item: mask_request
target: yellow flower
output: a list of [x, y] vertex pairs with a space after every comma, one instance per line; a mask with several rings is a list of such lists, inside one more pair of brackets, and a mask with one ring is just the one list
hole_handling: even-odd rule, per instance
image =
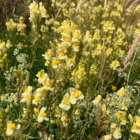
[[44, 70], [42, 70], [38, 72], [36, 76], [38, 77], [38, 82], [42, 84], [45, 84], [48, 80], [49, 82], [49, 78], [47, 74], [47, 73], [44, 72]]
[[76, 90], [75, 88], [69, 88], [70, 94], [70, 103], [73, 104], [77, 104], [75, 103], [79, 100], [81, 100], [85, 97], [84, 96], [80, 90]]
[[101, 100], [101, 95], [99, 95], [92, 101], [93, 103], [94, 104], [97, 106]]
[[123, 86], [122, 88], [117, 91], [120, 97], [123, 97], [125, 93], [125, 90]]
[[56, 110], [55, 111], [54, 115], [55, 113], [55, 117], [60, 117], [60, 111]]
[[35, 79], [34, 77], [33, 82], [37, 82], [38, 81], [36, 77]]
[[58, 66], [59, 62], [60, 61], [55, 58], [55, 57], [51, 58], [53, 59], [52, 66], [52, 68], [56, 69]]
[[106, 109], [105, 103], [103, 106], [102, 104], [102, 111], [105, 111]]
[[15, 124], [10, 121], [7, 121], [7, 124], [6, 135], [9, 136], [13, 135], [15, 127]]
[[117, 128], [113, 134], [114, 138], [119, 139], [122, 137], [120, 130], [120, 129]]
[[140, 126], [140, 117], [136, 116], [135, 119], [136, 117], [136, 124], [139, 128]]
[[120, 65], [119, 61], [114, 60], [110, 65], [110, 67], [114, 70], [116, 70], [119, 65], [120, 67]]
[[75, 112], [76, 115], [79, 115], [81, 112], [78, 108]]
[[136, 133], [137, 133], [137, 127], [135, 123], [134, 123], [131, 129], [131, 132]]
[[24, 45], [24, 47], [28, 47], [28, 45]]
[[66, 93], [63, 98], [60, 104], [59, 103], [59, 107], [67, 111], [68, 110], [69, 110], [71, 106], [70, 101], [70, 97], [68, 93]]
[[126, 119], [122, 119], [121, 124], [124, 125], [126, 124]]
[[32, 92], [32, 88], [33, 87], [29, 86], [25, 89], [25, 91], [26, 92], [22, 93], [22, 97], [21, 102], [26, 102], [27, 104], [28, 105], [29, 105], [31, 101]]
[[41, 99], [42, 98], [38, 96], [33, 99], [32, 103], [37, 105], [40, 101]]
[[112, 123], [111, 126], [111, 128], [116, 128], [116, 123]]
[[111, 140], [112, 138], [111, 134], [103, 136], [103, 140]]
[[43, 120], [49, 121], [47, 120], [49, 119], [45, 116], [48, 114], [45, 113], [46, 109], [45, 107], [42, 107], [38, 115], [37, 120], [39, 123], [43, 122]]
[[117, 90], [117, 87], [112, 85], [111, 86], [112, 90], [115, 91]]

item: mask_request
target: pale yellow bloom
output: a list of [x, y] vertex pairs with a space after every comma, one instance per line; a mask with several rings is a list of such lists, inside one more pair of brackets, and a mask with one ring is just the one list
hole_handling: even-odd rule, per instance
[[113, 134], [114, 138], [116, 139], [120, 139], [122, 137], [120, 129], [117, 128]]
[[93, 104], [97, 106], [101, 100], [101, 95], [98, 95], [92, 102]]
[[135, 123], [134, 123], [131, 129], [131, 132], [136, 133], [137, 133], [137, 128], [138, 128]]
[[12, 123], [12, 121], [7, 121], [7, 124], [6, 135], [9, 136], [13, 135], [15, 129], [15, 125], [16, 124]]
[[21, 102], [26, 102], [28, 106], [29, 105], [30, 105], [32, 94], [32, 87], [30, 86], [28, 86], [22, 94], [22, 97]]
[[120, 65], [119, 61], [114, 60], [110, 65], [110, 68], [114, 70], [118, 70], [117, 69]]
[[38, 115], [37, 120], [39, 123], [43, 122], [44, 120], [48, 121], [49, 120], [46, 116], [48, 115], [45, 113], [46, 109], [45, 107], [42, 107]]
[[70, 101], [70, 97], [68, 93], [66, 93], [63, 98], [60, 104], [59, 103], [59, 107], [67, 111], [68, 110], [69, 110], [71, 106]]

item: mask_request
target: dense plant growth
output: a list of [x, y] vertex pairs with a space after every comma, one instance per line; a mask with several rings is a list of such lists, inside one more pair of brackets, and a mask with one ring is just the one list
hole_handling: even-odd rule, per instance
[[[135, 140], [140, 138], [140, 82], [140, 42], [140, 6], [138, 0], [133, 1], [129, 0], [78, 0], [51, 0], [43, 3], [39, 1], [26, 1], [22, 4], [17, 0], [13, 6], [16, 10], [13, 14], [18, 13], [11, 18], [7, 18], [5, 25], [6, 29], [1, 29], [0, 38], [0, 139], [11, 140], [64, 140], [97, 140], [113, 140], [117, 139], [126, 140]], [[19, 6], [24, 7], [20, 12]], [[9, 17], [12, 17], [12, 12], [4, 14], [11, 14]]]

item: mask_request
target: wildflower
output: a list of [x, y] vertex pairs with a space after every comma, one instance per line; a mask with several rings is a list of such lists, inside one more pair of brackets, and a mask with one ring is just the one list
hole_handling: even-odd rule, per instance
[[112, 53], [113, 49], [112, 48], [108, 48], [106, 51], [107, 56], [108, 56]]
[[117, 91], [118, 95], [121, 97], [123, 97], [125, 93], [125, 90], [123, 86], [122, 88]]
[[117, 128], [113, 134], [114, 138], [119, 139], [122, 137], [120, 130], [120, 129]]
[[68, 93], [66, 93], [63, 98], [60, 104], [59, 103], [59, 107], [67, 111], [68, 110], [69, 110], [71, 106], [70, 101], [70, 97]]
[[24, 45], [25, 48], [29, 46], [28, 45]]
[[73, 66], [73, 59], [71, 58], [66, 58], [66, 63], [68, 68], [71, 68], [69, 67]]
[[139, 134], [140, 136], [140, 128], [137, 129], [137, 134]]
[[135, 123], [134, 123], [131, 129], [131, 132], [136, 133], [137, 133], [137, 127]]
[[106, 109], [105, 103], [103, 106], [102, 104], [102, 111], [105, 111]]
[[45, 59], [49, 61], [51, 58], [53, 53], [51, 49], [50, 49], [46, 52], [44, 52], [46, 53], [42, 55]]
[[82, 100], [84, 97], [84, 96], [81, 91], [77, 90], [73, 88], [68, 89], [70, 90], [70, 103], [72, 104], [76, 104], [77, 99], [78, 100]]
[[131, 114], [128, 115], [128, 116], [130, 120], [131, 124], [133, 122], [133, 118]]
[[18, 139], [22, 133], [21, 125], [19, 124], [18, 124], [15, 129], [13, 136], [14, 138]]
[[122, 111], [117, 111], [116, 114], [117, 117], [122, 120], [123, 119], [125, 118], [126, 112]]
[[7, 121], [7, 124], [6, 135], [9, 136], [13, 135], [15, 129], [15, 125], [16, 124], [12, 123], [12, 121]]
[[37, 2], [33, 1], [33, 3], [31, 3], [29, 7], [30, 11], [30, 19], [29, 17], [31, 23], [32, 22], [35, 26], [37, 23], [37, 19], [39, 23], [41, 19], [46, 17], [47, 12], [46, 11], [46, 10], [42, 4], [42, 2], [39, 3], [39, 6]]
[[53, 59], [52, 66], [52, 68], [56, 69], [57, 67], [58, 69], [59, 59], [58, 61], [55, 57], [51, 58]]
[[140, 126], [140, 117], [136, 116], [135, 119], [136, 117], [136, 124], [139, 128]]
[[110, 133], [109, 135], [107, 135], [103, 136], [103, 140], [111, 140], [112, 138]]
[[117, 87], [116, 89], [116, 86], [111, 85], [112, 90], [115, 91], [116, 91]]
[[1, 95], [1, 100], [3, 101], [4, 100], [4, 96]]
[[43, 86], [43, 89], [48, 90], [52, 90], [50, 82], [50, 79], [48, 77], [47, 79]]
[[10, 19], [7, 23], [6, 21], [7, 31], [12, 32], [16, 30], [17, 24], [12, 20], [14, 19]]
[[75, 43], [77, 42], [78, 44], [79, 40], [78, 40], [80, 37], [80, 31], [76, 30], [73, 32], [72, 42], [76, 42]]
[[36, 77], [35, 79], [34, 77], [33, 82], [37, 82], [38, 81]]
[[122, 45], [123, 44], [123, 40], [122, 39], [118, 39], [118, 45]]
[[48, 118], [46, 116], [46, 112], [45, 114], [46, 108], [44, 107], [42, 107], [38, 115], [37, 120], [39, 123], [43, 122], [43, 120], [49, 121], [48, 120]]
[[119, 103], [119, 106], [121, 110], [127, 110], [128, 109], [125, 103]]
[[38, 132], [40, 137], [40, 140], [49, 140], [49, 138], [47, 134], [46, 133]]
[[28, 105], [29, 105], [31, 101], [32, 92], [32, 88], [33, 87], [29, 86], [25, 89], [24, 93], [22, 93], [22, 97], [21, 102], [26, 102], [27, 104]]
[[126, 124], [126, 119], [122, 119], [121, 123], [119, 124], [124, 125]]
[[67, 57], [66, 53], [64, 52], [60, 52], [58, 58], [59, 60], [63, 60], [64, 58], [64, 61]]
[[32, 103], [36, 105], [41, 101], [41, 97], [37, 96], [33, 99]]
[[114, 128], [112, 129], [116, 128], [116, 123], [112, 123], [111, 126], [111, 128]]
[[114, 60], [110, 65], [110, 67], [114, 70], [116, 70], [119, 65], [120, 67], [120, 63], [118, 61]]
[[0, 50], [3, 50], [1, 51], [6, 52], [12, 45], [11, 46], [11, 41], [7, 40], [7, 43], [4, 42], [0, 43]]
[[38, 72], [36, 76], [38, 77], [38, 82], [42, 84], [46, 84], [44, 83], [49, 79], [48, 75], [43, 71], [45, 70], [42, 70]]
[[68, 121], [66, 117], [64, 116], [62, 116], [61, 119], [62, 122], [65, 127], [67, 127], [68, 123], [67, 124]]
[[22, 113], [23, 118], [26, 117], [27, 117], [27, 109], [25, 108], [23, 108], [23, 115]]
[[60, 111], [59, 110], [55, 110], [55, 114], [54, 112], [55, 116], [56, 117], [60, 117]]
[[89, 44], [92, 40], [92, 37], [89, 31], [87, 31], [85, 36], [84, 36], [83, 40], [84, 44], [85, 42], [89, 42]]
[[79, 115], [81, 112], [78, 108], [75, 112], [76, 115]]
[[97, 106], [101, 100], [101, 95], [98, 95], [92, 102], [93, 104]]
[[78, 52], [80, 48], [80, 46], [79, 45], [75, 45], [75, 43], [72, 47], [74, 52]]

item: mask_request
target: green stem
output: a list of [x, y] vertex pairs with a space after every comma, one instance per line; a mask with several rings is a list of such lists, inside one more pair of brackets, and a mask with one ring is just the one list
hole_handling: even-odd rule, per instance
[[36, 45], [34, 45], [34, 48], [33, 57], [30, 69], [29, 74], [28, 81], [28, 85], [29, 83], [31, 71], [33, 67], [36, 56]]
[[128, 75], [127, 82], [127, 86], [128, 84], [131, 72], [132, 67], [137, 53], [137, 49], [136, 49], [133, 59], [131, 65]]

